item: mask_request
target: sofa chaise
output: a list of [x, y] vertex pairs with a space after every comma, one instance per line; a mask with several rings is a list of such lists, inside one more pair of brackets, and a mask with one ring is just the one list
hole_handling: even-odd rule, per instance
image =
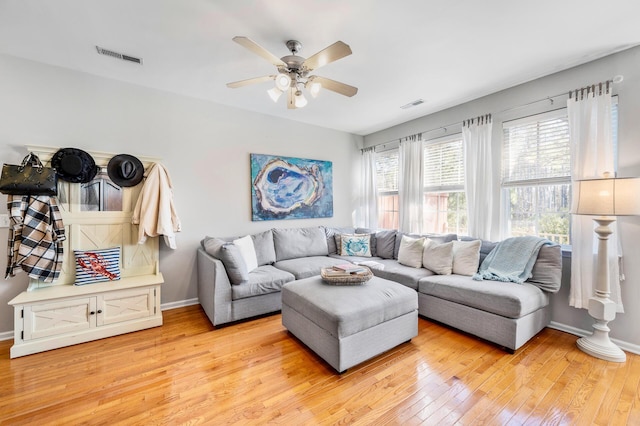
[[[559, 291], [561, 275], [561, 246], [553, 244], [544, 245], [539, 249], [531, 275], [522, 283], [488, 280], [476, 281], [471, 278], [488, 254], [495, 248], [497, 243], [465, 237], [458, 239], [456, 234], [418, 236], [405, 234], [392, 230], [375, 231], [350, 227], [339, 228], [318, 226], [303, 228], [277, 228], [239, 239], [206, 237], [198, 250], [198, 295], [200, 303], [211, 322], [216, 326], [280, 311], [282, 306], [281, 289], [287, 283], [319, 275], [321, 268], [330, 267], [347, 262], [368, 265], [375, 276], [399, 283], [418, 292], [418, 310], [420, 315], [495, 343], [511, 352], [516, 350], [550, 323], [550, 294]], [[408, 266], [402, 255], [405, 242], [427, 236], [435, 247], [445, 247], [448, 243], [472, 246], [477, 250], [477, 257], [467, 259], [466, 270], [455, 268], [455, 259], [451, 272], [427, 269], [421, 264]], [[366, 256], [340, 254], [341, 236], [369, 235], [370, 249]], [[255, 258], [247, 266], [242, 253], [250, 239]], [[424, 258], [427, 263], [429, 256], [425, 248]]]

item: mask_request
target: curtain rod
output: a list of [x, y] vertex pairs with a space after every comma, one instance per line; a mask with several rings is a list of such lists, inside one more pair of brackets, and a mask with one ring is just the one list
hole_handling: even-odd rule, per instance
[[[571, 99], [571, 94], [574, 90], [562, 93], [535, 100], [527, 103], [507, 108], [494, 113], [489, 113], [492, 115], [497, 115], [519, 109], [524, 108], [543, 101], [549, 101], [551, 105], [554, 103], [554, 98], [562, 96], [567, 96]], [[418, 132], [422, 134], [429, 133], [438, 130], [443, 130], [446, 134], [447, 128], [455, 126], [462, 125], [466, 120], [456, 122], [436, 127], [431, 129]], [[368, 147], [365, 149], [373, 148], [398, 141], [413, 136], [412, 134], [408, 136], [404, 136], [397, 138]], [[604, 82], [598, 84], [610, 84], [612, 83], [617, 84], [623, 81], [623, 75], [618, 75], [613, 78]], [[593, 85], [589, 85], [579, 89], [575, 89], [576, 92], [580, 91], [589, 90], [597, 85], [597, 83]]]

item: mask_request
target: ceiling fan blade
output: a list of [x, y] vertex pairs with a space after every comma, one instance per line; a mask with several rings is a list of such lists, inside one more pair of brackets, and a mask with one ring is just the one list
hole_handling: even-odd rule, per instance
[[346, 44], [341, 41], [334, 42], [335, 43], [320, 51], [308, 58], [303, 63], [303, 67], [310, 71], [335, 61], [351, 54], [352, 54], [351, 48]]
[[322, 88], [338, 93], [345, 96], [351, 97], [357, 94], [358, 90], [356, 87], [345, 84], [337, 81], [322, 77], [318, 76], [313, 76], [309, 78], [314, 82], [319, 82], [322, 86]]
[[286, 63], [250, 39], [246, 37], [242, 36], [236, 36], [232, 40], [239, 44], [256, 54], [262, 57], [277, 67], [282, 66], [286, 67]]
[[227, 87], [232, 88], [237, 88], [246, 86], [252, 84], [259, 83], [270, 80], [274, 80], [276, 76], [272, 75], [269, 75], [271, 76], [266, 76], [253, 78], [234, 82], [226, 83]]
[[287, 91], [287, 108], [290, 109], [296, 109], [295, 100], [295, 88], [289, 88]]

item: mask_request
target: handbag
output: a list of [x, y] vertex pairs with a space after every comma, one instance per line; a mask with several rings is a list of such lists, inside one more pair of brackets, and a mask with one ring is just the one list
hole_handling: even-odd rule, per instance
[[50, 167], [44, 167], [37, 155], [31, 153], [23, 158], [22, 165], [3, 164], [2, 173], [0, 177], [0, 193], [11, 195], [32, 195], [36, 196], [40, 195], [57, 196], [57, 177], [56, 170]]

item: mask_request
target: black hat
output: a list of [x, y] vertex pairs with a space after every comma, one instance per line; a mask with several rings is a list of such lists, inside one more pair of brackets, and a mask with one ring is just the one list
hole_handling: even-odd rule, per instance
[[144, 167], [141, 161], [137, 158], [131, 155], [125, 154], [120, 154], [113, 157], [109, 162], [107, 168], [108, 176], [113, 182], [121, 187], [131, 187], [136, 185], [142, 181], [144, 173]]
[[86, 183], [91, 181], [95, 177], [99, 170], [90, 154], [80, 149], [74, 148], [64, 148], [57, 151], [53, 156], [51, 160], [51, 166], [55, 169], [58, 176], [62, 180], [74, 183]]

